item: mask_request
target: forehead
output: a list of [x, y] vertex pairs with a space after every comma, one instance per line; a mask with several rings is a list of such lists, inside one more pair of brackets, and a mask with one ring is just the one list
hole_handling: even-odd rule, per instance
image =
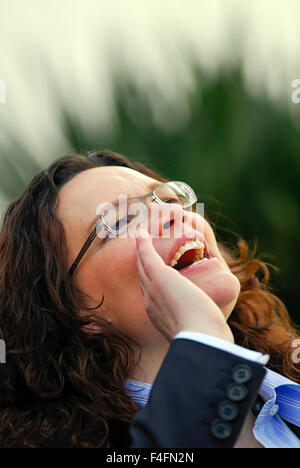
[[93, 168], [82, 172], [69, 181], [59, 192], [57, 214], [63, 223], [67, 231], [80, 232], [91, 222], [96, 215], [96, 210], [99, 203], [106, 202], [111, 202], [117, 199], [120, 194], [131, 196], [139, 196], [151, 191], [158, 181], [139, 172], [129, 168], [123, 167], [107, 166]]
[[77, 203], [84, 199], [96, 198], [96, 202], [111, 201], [116, 198], [120, 194], [131, 194], [136, 195], [140, 194], [140, 189], [151, 189], [158, 181], [130, 168], [122, 167], [106, 166], [108, 167], [97, 167], [82, 172], [76, 176], [61, 189], [59, 198], [61, 202], [67, 200], [72, 203], [74, 201]]

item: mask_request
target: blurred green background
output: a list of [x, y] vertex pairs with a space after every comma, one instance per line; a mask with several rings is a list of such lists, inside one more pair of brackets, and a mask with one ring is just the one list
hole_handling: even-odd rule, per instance
[[[253, 246], [257, 240], [260, 258], [279, 267], [279, 272], [272, 271], [272, 281], [275, 292], [286, 304], [293, 319], [300, 324], [298, 291], [299, 287], [300, 229], [300, 106], [291, 102], [292, 81], [300, 77], [300, 67], [296, 51], [297, 35], [296, 19], [299, 6], [295, 1], [277, 2], [272, 11], [263, 1], [239, 2], [228, 0], [205, 2], [188, 2], [189, 9], [176, 2], [112, 2], [108, 8], [104, 2], [53, 1], [50, 13], [48, 2], [27, 1], [26, 12], [20, 1], [1, 1], [5, 14], [0, 21], [6, 26], [0, 35], [0, 79], [6, 79], [7, 103], [0, 105], [1, 136], [0, 141], [0, 188], [2, 213], [9, 201], [18, 196], [36, 172], [61, 155], [74, 151], [109, 148], [151, 166], [170, 179], [187, 181], [194, 188], [205, 207], [206, 214], [218, 227], [219, 238], [229, 242], [235, 239], [230, 232], [238, 233]], [[8, 25], [20, 11], [24, 13], [21, 29], [9, 30]]]

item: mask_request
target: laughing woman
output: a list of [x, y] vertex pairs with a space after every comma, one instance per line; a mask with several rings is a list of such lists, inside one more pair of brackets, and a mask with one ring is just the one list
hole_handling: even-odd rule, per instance
[[[10, 204], [5, 214], [0, 239], [0, 337], [6, 342], [7, 362], [0, 367], [0, 447], [116, 447], [143, 446], [222, 446], [226, 439], [234, 447], [299, 447], [299, 395], [300, 371], [292, 359], [292, 343], [298, 335], [281, 301], [268, 290], [268, 270], [265, 264], [251, 256], [246, 243], [240, 240], [239, 251], [225, 249], [216, 239], [210, 224], [205, 219], [203, 234], [197, 230], [199, 214], [189, 210], [196, 200], [193, 190], [184, 183], [167, 181], [141, 164], [129, 162], [125, 157], [108, 151], [87, 155], [71, 155], [60, 159], [34, 178], [19, 199]], [[120, 211], [121, 205], [115, 203], [120, 194], [143, 205], [144, 217], [139, 219], [129, 211], [113, 224], [108, 210], [99, 212], [99, 203], [111, 203]], [[185, 233], [180, 239], [168, 236], [174, 224], [169, 208], [170, 202]], [[144, 231], [130, 235], [141, 223], [143, 228], [153, 212], [158, 216], [150, 218], [158, 234], [152, 238]], [[235, 364], [227, 379], [226, 359]], [[260, 378], [259, 370], [268, 360], [267, 369]], [[186, 412], [178, 422], [178, 408]], [[253, 396], [260, 395], [251, 411]], [[258, 280], [260, 271], [264, 273], [264, 281]], [[190, 368], [194, 375], [182, 375]], [[189, 419], [189, 411], [199, 416]], [[166, 412], [172, 401], [172, 411]]]

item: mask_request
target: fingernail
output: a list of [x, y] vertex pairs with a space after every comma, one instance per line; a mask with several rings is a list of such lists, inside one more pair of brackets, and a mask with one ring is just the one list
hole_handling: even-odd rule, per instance
[[140, 234], [138, 230], [137, 230], [133, 232], [132, 231], [132, 236], [135, 238], [139, 238], [140, 236]]
[[150, 237], [148, 231], [142, 228], [140, 228], [140, 233], [141, 237], [145, 238], [149, 238]]
[[149, 236], [148, 232], [145, 230], [141, 228], [140, 228], [133, 233], [133, 234], [135, 238], [148, 238]]

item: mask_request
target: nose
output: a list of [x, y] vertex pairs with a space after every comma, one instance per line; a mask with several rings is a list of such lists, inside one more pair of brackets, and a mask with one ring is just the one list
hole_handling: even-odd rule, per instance
[[151, 237], [179, 237], [182, 235], [183, 225], [184, 212], [183, 208], [179, 205], [175, 204], [165, 204], [151, 203], [149, 211], [149, 216], [148, 220], [149, 222], [148, 229]]

